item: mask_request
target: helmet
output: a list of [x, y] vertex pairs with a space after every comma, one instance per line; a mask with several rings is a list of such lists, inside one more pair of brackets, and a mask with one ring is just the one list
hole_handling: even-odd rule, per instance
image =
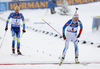
[[74, 17], [78, 17], [79, 19], [79, 15], [75, 13], [73, 17], [74, 19]]
[[17, 10], [20, 10], [20, 7], [17, 6], [13, 9]]

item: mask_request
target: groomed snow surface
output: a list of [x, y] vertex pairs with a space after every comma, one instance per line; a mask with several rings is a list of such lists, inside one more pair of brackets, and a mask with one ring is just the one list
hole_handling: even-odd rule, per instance
[[[0, 64], [4, 64], [27, 63], [58, 63], [61, 61], [58, 59], [61, 55], [65, 45], [65, 41], [64, 40], [59, 38], [59, 36], [55, 37], [54, 36], [55, 33], [56, 35], [57, 34], [55, 31], [50, 28], [47, 24], [43, 24], [42, 18], [45, 20], [58, 31], [61, 33], [62, 33], [62, 28], [65, 23], [70, 19], [71, 19], [75, 11], [75, 7], [78, 7], [79, 9], [78, 11], [79, 17], [83, 24], [83, 31], [81, 36], [79, 39], [79, 40], [83, 40], [90, 41], [94, 42], [94, 45], [88, 44], [90, 43], [84, 44], [79, 43], [79, 61], [82, 62], [99, 62], [99, 64], [89, 64], [85, 66], [86, 65], [78, 64], [64, 64], [61, 66], [60, 66], [57, 64], [45, 64], [38, 65], [40, 64], [34, 65], [0, 65], [0, 69], [100, 69], [100, 49], [96, 47], [100, 42], [100, 31], [92, 32], [92, 26], [93, 16], [100, 16], [100, 10], [99, 5], [100, 7], [100, 2], [96, 2], [96, 3], [83, 4], [79, 5], [69, 6], [70, 11], [69, 15], [65, 15], [63, 16], [58, 13], [59, 12], [59, 8], [56, 8], [57, 13], [52, 15], [50, 14], [50, 10], [48, 9], [43, 9], [25, 10], [20, 10], [20, 11], [28, 21], [26, 21], [26, 33], [22, 35], [22, 37], [20, 41], [21, 43], [21, 52], [22, 52], [24, 56], [21, 56], [11, 55], [12, 53], [12, 39], [10, 27], [11, 24], [9, 22], [9, 29], [6, 33], [2, 47], [0, 49]], [[68, 52], [67, 50], [66, 58], [64, 62], [65, 63], [73, 63], [75, 62], [74, 57], [75, 56], [74, 51], [74, 47], [72, 42], [70, 42]], [[1, 44], [5, 31], [5, 29], [6, 21], [0, 20], [0, 42]], [[14, 11], [7, 11], [2, 14], [0, 14], [0, 17], [4, 18], [2, 19], [7, 19], [8, 15]], [[44, 31], [49, 32], [49, 34], [45, 35], [47, 34], [43, 33], [41, 32]], [[36, 29], [38, 30], [42, 30], [39, 32], [40, 31], [35, 32]], [[50, 33], [52, 33], [53, 32], [54, 34], [52, 35], [50, 37]], [[31, 30], [34, 28], [35, 30]], [[22, 28], [21, 29], [22, 31]]]

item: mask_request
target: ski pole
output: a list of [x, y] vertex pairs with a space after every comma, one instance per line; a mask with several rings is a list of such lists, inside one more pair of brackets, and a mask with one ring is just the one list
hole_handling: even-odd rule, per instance
[[56, 30], [47, 22], [42, 18], [43, 21], [48, 25], [56, 32], [62, 37], [62, 35]]
[[20, 39], [21, 37], [22, 39], [23, 34], [22, 32]]
[[22, 32], [20, 39], [21, 41], [23, 34]]
[[6, 31], [5, 31], [2, 42], [1, 43], [0, 48], [1, 48], [5, 37], [6, 33]]

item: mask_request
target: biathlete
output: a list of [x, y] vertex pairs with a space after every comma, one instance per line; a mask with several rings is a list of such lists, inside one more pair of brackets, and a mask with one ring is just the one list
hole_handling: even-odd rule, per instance
[[17, 37], [17, 51], [18, 55], [22, 55], [22, 53], [20, 51], [20, 19], [22, 19], [23, 25], [23, 31], [22, 29], [23, 33], [27, 32], [25, 30], [25, 26], [24, 17], [22, 13], [19, 13], [20, 7], [16, 6], [15, 8], [15, 12], [10, 13], [10, 14], [6, 22], [5, 32], [6, 31], [8, 30], [8, 25], [10, 18], [12, 18], [11, 23], [11, 30], [13, 39], [12, 42], [12, 53], [15, 54], [15, 41]]

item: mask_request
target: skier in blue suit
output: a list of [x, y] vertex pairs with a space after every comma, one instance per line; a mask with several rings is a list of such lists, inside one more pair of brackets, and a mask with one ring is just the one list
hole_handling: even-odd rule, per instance
[[[65, 47], [63, 51], [61, 60], [62, 62], [65, 58], [65, 56], [69, 46], [69, 41], [72, 40], [74, 44], [75, 50], [75, 63], [79, 63], [78, 58], [79, 53], [78, 46], [78, 39], [76, 38], [79, 38], [82, 32], [82, 31], [83, 28], [82, 23], [79, 19], [79, 15], [78, 14], [74, 14], [73, 18], [68, 21], [63, 27], [63, 38], [65, 41]], [[78, 26], [80, 26], [80, 30], [78, 36], [77, 34]], [[66, 37], [65, 34], [65, 28], [66, 30]], [[66, 28], [67, 26], [67, 30]]]
[[12, 41], [12, 53], [15, 54], [15, 42], [17, 36], [17, 51], [18, 55], [19, 55], [23, 54], [20, 52], [20, 19], [22, 19], [23, 25], [23, 31], [22, 29], [23, 33], [27, 32], [25, 30], [25, 26], [24, 17], [22, 13], [19, 13], [20, 7], [16, 6], [15, 8], [15, 12], [10, 13], [10, 14], [7, 21], [6, 22], [5, 32], [6, 31], [8, 30], [8, 25], [10, 18], [12, 18], [11, 23], [11, 28], [13, 40]]

